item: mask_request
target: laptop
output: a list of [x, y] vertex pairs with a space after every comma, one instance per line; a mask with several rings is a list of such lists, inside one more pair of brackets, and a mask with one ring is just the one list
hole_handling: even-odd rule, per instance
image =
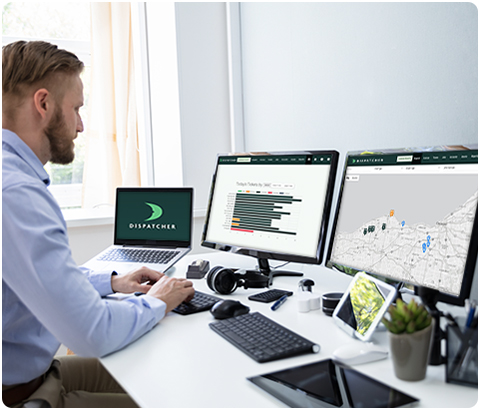
[[83, 265], [96, 271], [103, 270], [110, 270], [122, 274], [143, 266], [160, 271], [164, 273], [191, 250], [192, 218], [193, 188], [126, 188], [117, 188], [114, 227], [114, 244]]

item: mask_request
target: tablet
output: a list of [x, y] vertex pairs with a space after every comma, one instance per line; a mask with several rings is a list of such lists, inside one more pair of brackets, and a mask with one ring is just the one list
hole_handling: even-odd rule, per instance
[[396, 293], [395, 287], [366, 274], [367, 273], [361, 272], [355, 275], [347, 290], [342, 297], [333, 313], [333, 318], [338, 325], [351, 336], [354, 336], [363, 341], [368, 341], [391, 303], [395, 299]]
[[415, 398], [367, 376], [349, 367], [331, 359], [321, 361], [270, 373], [247, 378], [251, 382], [269, 393], [290, 407], [366, 407], [364, 408], [414, 406], [419, 400]]

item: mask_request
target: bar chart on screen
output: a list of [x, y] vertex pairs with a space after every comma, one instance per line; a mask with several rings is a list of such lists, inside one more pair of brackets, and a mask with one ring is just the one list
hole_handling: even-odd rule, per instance
[[275, 192], [270, 190], [262, 191], [239, 190], [236, 192], [228, 194], [227, 205], [225, 213], [225, 220], [224, 227], [234, 232], [253, 233], [263, 233], [276, 234], [288, 236], [294, 236], [297, 234], [298, 224], [300, 216], [302, 199], [282, 191]]

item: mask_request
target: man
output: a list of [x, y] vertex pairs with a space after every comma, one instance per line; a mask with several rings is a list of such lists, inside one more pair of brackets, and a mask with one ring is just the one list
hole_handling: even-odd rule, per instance
[[[97, 358], [122, 348], [147, 332], [172, 309], [193, 297], [194, 291], [191, 281], [171, 278], [145, 267], [122, 276], [110, 272], [94, 272], [75, 265], [69, 248], [66, 225], [58, 205], [48, 190], [49, 178], [43, 167], [47, 162], [66, 164], [74, 159], [74, 140], [83, 127], [79, 111], [83, 103], [83, 88], [80, 76], [83, 65], [75, 55], [44, 42], [19, 42], [6, 45], [2, 50], [3, 144], [3, 207], [2, 314], [3, 318], [2, 363], [3, 402], [8, 406], [23, 406], [27, 401], [39, 399], [52, 407], [130, 407], [136, 405], [101, 366]], [[101, 297], [114, 292], [132, 293], [139, 291], [147, 294], [138, 297], [132, 296], [122, 301], [109, 300]], [[53, 359], [61, 343], [72, 349], [76, 355]]]

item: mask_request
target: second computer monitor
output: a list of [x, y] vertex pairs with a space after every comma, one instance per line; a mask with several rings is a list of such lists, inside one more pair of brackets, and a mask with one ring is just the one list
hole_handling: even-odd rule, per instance
[[253, 256], [261, 260], [272, 259], [311, 263], [321, 263], [330, 210], [339, 153], [335, 151], [308, 151], [306, 152], [286, 152], [250, 153], [219, 155], [211, 189], [207, 218], [202, 240], [202, 246]]
[[353, 270], [362, 270], [398, 281], [412, 284], [418, 287], [432, 289], [439, 292], [444, 301], [460, 305], [469, 294], [477, 256], [478, 152], [476, 147], [444, 146], [426, 149], [420, 148], [374, 152], [351, 152], [347, 158], [330, 246], [327, 265], [344, 271]]

